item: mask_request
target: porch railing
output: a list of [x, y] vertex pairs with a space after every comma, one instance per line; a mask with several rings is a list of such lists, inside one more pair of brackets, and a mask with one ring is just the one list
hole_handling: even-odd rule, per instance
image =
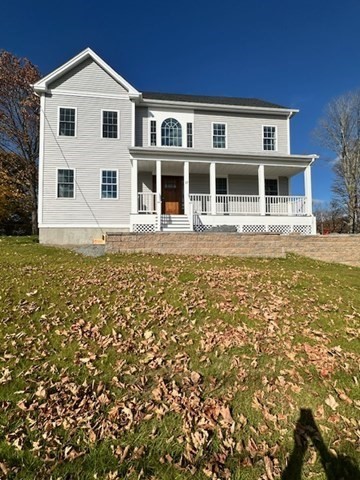
[[306, 215], [306, 196], [265, 196], [266, 214], [271, 215], [299, 216], [302, 216]]
[[156, 193], [155, 193], [149, 192], [151, 193], [138, 193], [138, 213], [147, 213], [151, 214], [156, 213]]
[[253, 214], [255, 215], [260, 213], [260, 197], [257, 195], [216, 195], [216, 214]]
[[190, 201], [193, 205], [193, 209], [194, 213], [203, 214], [210, 213], [211, 211], [211, 195], [209, 194], [190, 194], [189, 197]]
[[[216, 195], [216, 214], [251, 215], [260, 215], [261, 211], [260, 196], [256, 195]], [[307, 201], [305, 196], [265, 196], [265, 211], [266, 215], [303, 216], [307, 214]], [[189, 194], [189, 200], [192, 205], [192, 210], [194, 214], [211, 214], [211, 194]], [[151, 214], [158, 213], [156, 209], [160, 208], [157, 201], [156, 193], [148, 192], [150, 193], [138, 193], [138, 213], [146, 213]]]

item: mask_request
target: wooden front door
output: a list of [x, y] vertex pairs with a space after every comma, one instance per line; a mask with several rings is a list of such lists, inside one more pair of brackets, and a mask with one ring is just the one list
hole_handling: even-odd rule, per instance
[[162, 214], [183, 214], [183, 178], [175, 176], [162, 176]]

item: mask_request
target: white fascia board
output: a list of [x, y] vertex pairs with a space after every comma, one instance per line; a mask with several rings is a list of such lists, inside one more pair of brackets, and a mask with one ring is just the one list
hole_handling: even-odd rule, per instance
[[212, 159], [221, 159], [222, 161], [233, 160], [246, 160], [268, 162], [272, 162], [276, 161], [287, 162], [291, 161], [296, 162], [306, 162], [307, 164], [311, 164], [319, 157], [313, 154], [309, 155], [292, 155], [275, 153], [273, 154], [261, 154], [242, 152], [243, 153], [221, 152], [216, 152], [205, 150], [199, 150], [179, 148], [169, 147], [150, 147], [146, 148], [142, 147], [133, 147], [129, 149], [130, 154], [133, 158], [144, 159], [142, 158], [151, 159], [155, 158], [163, 160], [169, 159], [170, 160], [177, 156], [182, 156], [183, 160], [188, 157], [190, 159], [194, 161], [198, 160], [200, 161]]
[[138, 91], [98, 56], [94, 51], [89, 48], [87, 48], [52, 72], [33, 85], [34, 89], [37, 93], [47, 92], [49, 84], [69, 71], [87, 58], [91, 58], [93, 60], [102, 68], [117, 82], [127, 90], [129, 94], [136, 97], [140, 95]]
[[202, 103], [196, 102], [182, 102], [176, 101], [154, 100], [150, 100], [142, 99], [142, 103], [144, 106], [153, 107], [151, 106], [176, 107], [174, 106], [185, 108], [203, 110], [234, 111], [238, 111], [246, 113], [257, 113], [276, 114], [280, 114], [285, 116], [294, 115], [300, 111], [297, 109], [288, 109], [272, 107], [257, 107], [221, 104]]

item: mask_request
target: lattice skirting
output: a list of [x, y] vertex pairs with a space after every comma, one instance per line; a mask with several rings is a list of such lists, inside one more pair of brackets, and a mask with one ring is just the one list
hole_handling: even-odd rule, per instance
[[[269, 225], [267, 226], [263, 225], [256, 224], [252, 225], [236, 225], [237, 233], [273, 233], [278, 234], [287, 235], [293, 232], [294, 233], [302, 235], [311, 235], [311, 225]], [[134, 224], [133, 229], [134, 233], [155, 233], [155, 225], [149, 224]], [[194, 225], [194, 232], [201, 232], [210, 231], [216, 225], [209, 225], [198, 224]]]
[[198, 225], [194, 225], [194, 231], [197, 232], [203, 232], [211, 230], [214, 227], [211, 225], [196, 224]]
[[133, 227], [133, 231], [136, 233], [154, 233], [155, 231], [155, 225], [149, 224], [134, 224]]

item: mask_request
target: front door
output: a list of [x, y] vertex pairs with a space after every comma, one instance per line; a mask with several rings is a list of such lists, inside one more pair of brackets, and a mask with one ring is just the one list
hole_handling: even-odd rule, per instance
[[179, 176], [162, 176], [162, 214], [183, 214], [183, 178]]

